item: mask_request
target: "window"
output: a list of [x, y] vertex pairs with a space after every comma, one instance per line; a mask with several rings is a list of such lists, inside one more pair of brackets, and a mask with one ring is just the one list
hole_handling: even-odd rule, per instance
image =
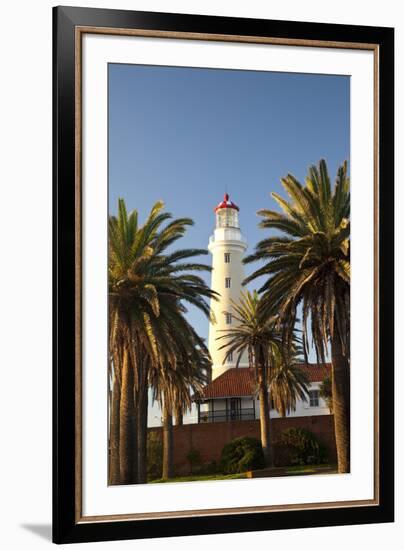
[[224, 314], [226, 315], [226, 324], [231, 324], [232, 322], [232, 315], [229, 313]]
[[224, 253], [224, 262], [226, 263], [230, 263], [230, 253]]
[[309, 393], [310, 407], [319, 407], [319, 390], [310, 390]]
[[233, 353], [232, 351], [228, 353], [227, 358], [227, 362], [229, 363], [233, 361]]
[[226, 277], [225, 280], [225, 288], [230, 288], [231, 286], [231, 279], [230, 277]]

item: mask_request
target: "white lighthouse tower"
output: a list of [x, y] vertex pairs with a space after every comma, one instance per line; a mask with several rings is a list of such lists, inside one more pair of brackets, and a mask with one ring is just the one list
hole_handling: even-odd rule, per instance
[[[227, 340], [217, 338], [226, 334], [222, 331], [229, 330], [236, 321], [231, 314], [232, 310], [232, 300], [237, 303], [240, 297], [244, 272], [242, 260], [247, 247], [247, 243], [240, 230], [239, 223], [239, 207], [229, 200], [229, 195], [226, 193], [222, 202], [215, 208], [216, 222], [214, 233], [210, 238], [208, 248], [212, 255], [212, 270], [211, 288], [220, 294], [220, 301], [211, 300], [211, 310], [214, 315], [215, 323], [210, 323], [209, 330], [209, 350], [212, 360], [212, 380], [216, 378], [229, 369], [236, 367], [237, 359], [237, 353], [223, 362], [226, 354], [226, 349], [219, 349]], [[247, 357], [242, 356], [238, 367], [248, 367]]]

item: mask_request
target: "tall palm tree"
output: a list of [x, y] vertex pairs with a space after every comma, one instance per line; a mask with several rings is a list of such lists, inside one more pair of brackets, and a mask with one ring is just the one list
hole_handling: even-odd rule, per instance
[[283, 212], [262, 209], [259, 213], [263, 218], [260, 226], [265, 229], [272, 229], [280, 232], [259, 242], [254, 253], [245, 259], [246, 263], [263, 260], [265, 264], [246, 279], [245, 283], [262, 276], [266, 276], [266, 281], [261, 288], [263, 307], [268, 316], [277, 311], [285, 340], [290, 341], [296, 321], [298, 305], [302, 306], [303, 340], [306, 356], [308, 347], [309, 325], [318, 360], [324, 362], [329, 346], [331, 350], [332, 368], [332, 384], [335, 430], [339, 472], [350, 472], [349, 428], [350, 374], [349, 345], [350, 333], [350, 188], [346, 161], [338, 170], [335, 184], [332, 188], [325, 160], [321, 160], [317, 166], [310, 166], [304, 186], [290, 174], [280, 181], [289, 196], [289, 202], [275, 193], [271, 193]]
[[110, 317], [110, 348], [109, 367], [112, 398], [110, 414], [110, 482], [127, 484], [135, 482], [137, 475], [137, 447], [135, 427], [135, 400], [133, 370], [132, 338], [128, 322], [128, 318], [122, 315], [120, 319], [116, 311]]
[[153, 399], [157, 400], [163, 413], [163, 478], [167, 479], [173, 476], [173, 434], [172, 423], [174, 411], [179, 408], [183, 411], [190, 409], [192, 404], [192, 396], [195, 392], [199, 392], [207, 382], [211, 364], [209, 353], [204, 343], [184, 317], [179, 317], [176, 323], [178, 331], [173, 338], [172, 325], [167, 326], [172, 343], [166, 348], [175, 351], [173, 355], [162, 355], [163, 361], [159, 369], [153, 369], [150, 374], [150, 384], [153, 389]]
[[162, 211], [164, 204], [158, 201], [153, 207], [146, 221], [142, 226], [138, 226], [138, 215], [136, 210], [128, 215], [124, 201], [120, 199], [118, 207], [118, 217], [111, 216], [109, 222], [109, 272], [110, 348], [111, 357], [115, 354], [121, 357], [120, 372], [119, 463], [120, 462], [120, 483], [146, 482], [146, 468], [148, 384], [150, 370], [160, 368], [163, 354], [174, 356], [173, 348], [167, 347], [167, 326], [171, 321], [171, 329], [185, 310], [185, 304], [192, 304], [209, 316], [208, 299], [216, 297], [202, 279], [193, 273], [212, 269], [204, 264], [190, 262], [190, 258], [207, 253], [206, 249], [188, 249], [167, 252], [168, 248], [184, 235], [187, 227], [193, 224], [192, 219], [182, 218], [170, 221], [171, 214]]
[[239, 303], [232, 301], [232, 316], [235, 321], [234, 327], [225, 331], [218, 339], [227, 339], [220, 349], [226, 349], [224, 362], [231, 353], [237, 356], [237, 367], [241, 359], [243, 352], [247, 352], [248, 356], [249, 366], [254, 369], [257, 384], [260, 409], [260, 421], [261, 439], [266, 465], [271, 467], [273, 460], [270, 442], [270, 425], [268, 389], [271, 371], [273, 367], [276, 353], [280, 353], [282, 343], [280, 331], [275, 327], [275, 319], [264, 316], [261, 307], [261, 300], [257, 292], [246, 291], [241, 293]]
[[121, 372], [120, 367], [122, 362], [116, 349], [115, 353], [111, 355], [108, 365], [109, 399], [110, 422], [109, 426], [109, 474], [108, 481], [110, 485], [120, 484], [120, 459], [119, 455], [120, 411], [119, 407], [121, 396]]

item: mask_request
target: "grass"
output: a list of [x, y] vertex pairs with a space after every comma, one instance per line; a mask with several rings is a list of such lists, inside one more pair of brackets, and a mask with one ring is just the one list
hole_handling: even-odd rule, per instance
[[291, 475], [296, 474], [309, 473], [313, 473], [327, 469], [333, 469], [333, 465], [327, 464], [317, 464], [315, 465], [299, 465], [288, 467], [287, 466], [286, 472], [287, 476], [289, 474]]
[[200, 475], [194, 475], [179, 477], [168, 479], [158, 479], [149, 482], [151, 483], [161, 483], [178, 482], [201, 481], [221, 480], [246, 478], [246, 473], [238, 473], [236, 474], [222, 474]]
[[[192, 475], [179, 477], [175, 477], [170, 479], [158, 479], [150, 481], [149, 483], [163, 483], [180, 482], [203, 481], [239, 479], [245, 479], [247, 476], [245, 471], [244, 473], [228, 474], [219, 474], [221, 473], [206, 475]], [[328, 464], [320, 464], [318, 465], [299, 465], [283, 468], [279, 468], [279, 470], [284, 470], [284, 475], [294, 475], [311, 474], [325, 470], [336, 468], [336, 466]]]

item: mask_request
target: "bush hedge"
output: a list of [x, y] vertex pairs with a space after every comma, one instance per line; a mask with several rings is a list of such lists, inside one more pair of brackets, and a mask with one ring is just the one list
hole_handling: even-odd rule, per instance
[[289, 428], [282, 432], [278, 441], [278, 445], [285, 448], [288, 452], [290, 464], [295, 465], [304, 465], [325, 463], [327, 459], [327, 452], [326, 448], [316, 437], [312, 432], [303, 428]]
[[265, 461], [261, 443], [258, 439], [249, 437], [239, 437], [225, 445], [222, 451], [220, 465], [220, 469], [224, 474], [241, 473], [250, 470], [260, 469], [265, 467]]

